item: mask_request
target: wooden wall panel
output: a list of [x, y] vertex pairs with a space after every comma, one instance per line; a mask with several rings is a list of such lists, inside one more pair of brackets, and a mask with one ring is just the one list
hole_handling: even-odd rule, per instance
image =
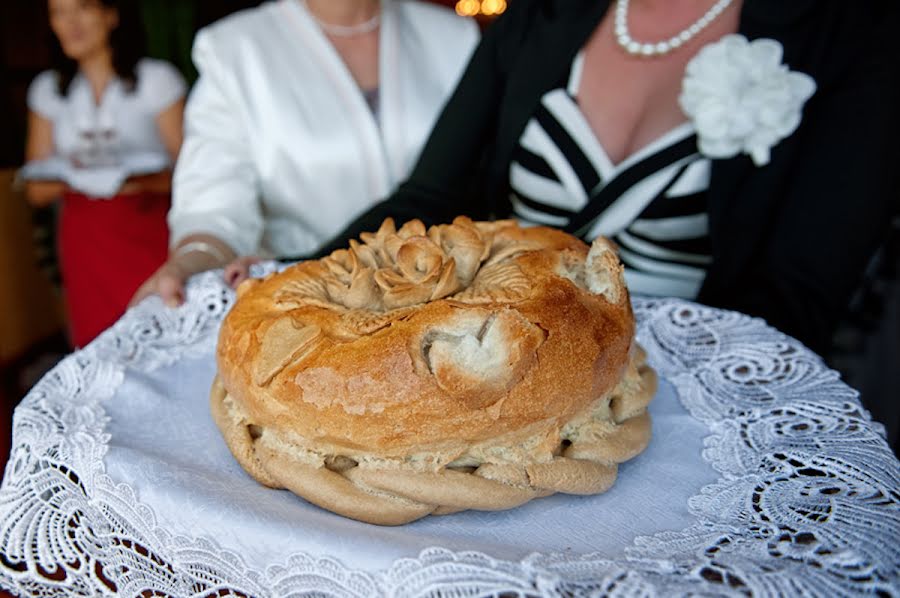
[[62, 304], [58, 294], [48, 278], [38, 267], [38, 260], [35, 251], [32, 211], [20, 193], [12, 190], [13, 171], [9, 169], [0, 170], [0, 276], [0, 365], [10, 362], [18, 358], [35, 344], [55, 335], [63, 328]]

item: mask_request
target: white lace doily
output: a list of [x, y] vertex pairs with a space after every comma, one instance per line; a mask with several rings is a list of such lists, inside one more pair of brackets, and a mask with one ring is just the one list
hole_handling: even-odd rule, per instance
[[686, 410], [708, 431], [701, 456], [719, 477], [688, 501], [693, 524], [684, 529], [635, 538], [623, 555], [577, 552], [535, 553], [521, 560], [503, 560], [482, 552], [459, 552], [436, 546], [377, 571], [349, 567], [328, 554], [300, 553], [262, 568], [208, 538], [192, 536], [190, 530], [167, 530], [131, 486], [111, 477], [105, 459], [110, 453], [109, 400], [133, 378], [141, 378], [189, 359], [210, 360], [220, 322], [234, 297], [213, 272], [191, 281], [186, 306], [166, 311], [156, 299], [145, 301], [86, 349], [67, 358], [34, 388], [15, 412], [12, 452], [0, 492], [0, 586], [22, 595], [231, 596], [555, 596], [588, 595], [635, 596], [698, 594], [813, 595], [900, 594], [900, 465], [889, 450], [880, 426], [872, 422], [853, 392], [809, 350], [754, 319], [681, 301], [634, 300], [640, 339], [658, 372], [674, 386]]

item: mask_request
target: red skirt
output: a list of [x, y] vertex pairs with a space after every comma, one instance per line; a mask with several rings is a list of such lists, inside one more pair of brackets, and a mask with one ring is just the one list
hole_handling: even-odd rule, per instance
[[120, 195], [108, 200], [91, 199], [79, 193], [66, 193], [63, 198], [58, 239], [60, 266], [70, 325], [70, 340], [75, 347], [83, 347], [117, 320], [125, 312], [129, 302], [139, 286], [166, 261], [168, 248], [168, 232], [166, 217], [170, 204], [170, 195], [145, 193]]

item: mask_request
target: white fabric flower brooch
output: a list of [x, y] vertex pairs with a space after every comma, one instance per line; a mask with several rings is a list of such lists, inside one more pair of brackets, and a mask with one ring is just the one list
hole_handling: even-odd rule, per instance
[[803, 104], [816, 92], [816, 83], [810, 75], [790, 70], [782, 62], [782, 45], [773, 39], [759, 39], [749, 42], [744, 36], [732, 34], [702, 48], [688, 64], [679, 101], [681, 108], [695, 124], [700, 153], [712, 158], [730, 158], [742, 152], [750, 155], [757, 167], [769, 163], [771, 148], [795, 131], [800, 122]]

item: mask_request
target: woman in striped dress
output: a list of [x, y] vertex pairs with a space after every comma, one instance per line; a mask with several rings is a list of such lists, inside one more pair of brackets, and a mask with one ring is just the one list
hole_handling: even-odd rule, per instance
[[863, 267], [885, 233], [896, 198], [898, 54], [889, 41], [900, 26], [896, 2], [849, 3], [841, 0], [550, 0], [519, 0], [489, 29], [438, 122], [411, 177], [391, 197], [355, 221], [319, 255], [341, 246], [364, 230], [374, 230], [384, 217], [444, 222], [461, 213], [478, 218], [512, 216], [526, 223], [559, 226], [587, 240], [604, 234], [618, 242], [632, 292], [683, 297], [759, 316], [818, 350], [823, 350]]

